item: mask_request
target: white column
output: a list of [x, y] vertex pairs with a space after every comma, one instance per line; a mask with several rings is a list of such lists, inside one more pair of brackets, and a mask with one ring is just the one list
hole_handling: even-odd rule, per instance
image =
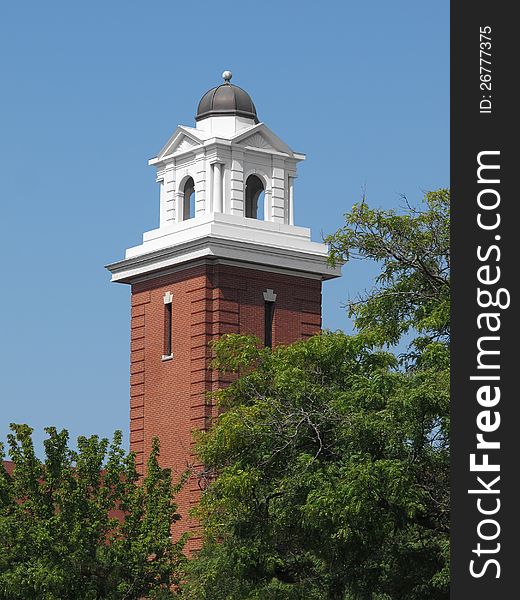
[[223, 212], [223, 207], [222, 172], [222, 164], [215, 161], [214, 166], [213, 191], [213, 208], [214, 212]]
[[157, 179], [160, 187], [160, 222], [159, 226], [163, 228], [166, 224], [167, 218], [167, 203], [165, 191], [165, 184], [164, 179]]
[[243, 170], [244, 154], [244, 150], [233, 148], [232, 153], [230, 175], [230, 213], [236, 215], [245, 216], [244, 203], [245, 205], [244, 190], [244, 174]]
[[196, 158], [196, 174], [194, 180], [196, 193], [195, 196], [195, 217], [205, 213], [205, 212], [209, 212], [207, 208], [208, 188], [209, 187], [206, 182], [206, 162], [204, 153], [199, 153]]
[[176, 192], [175, 197], [175, 220], [177, 223], [182, 222], [184, 216], [183, 211], [184, 213], [184, 205], [183, 207], [184, 199], [184, 192]]
[[172, 162], [165, 166], [163, 173], [163, 184], [161, 185], [162, 203], [164, 200], [164, 211], [161, 216], [165, 219], [162, 222], [161, 227], [164, 225], [172, 225], [176, 220], [175, 189], [176, 189], [175, 180], [175, 176], [176, 172], [174, 163]]
[[281, 223], [286, 223], [287, 201], [288, 192], [286, 188], [286, 182], [285, 165], [283, 159], [272, 156], [272, 169], [271, 186], [272, 190], [271, 199], [271, 206], [270, 221]]
[[294, 225], [294, 177], [289, 176], [288, 179], [289, 188], [289, 192], [288, 221], [289, 225]]
[[267, 189], [265, 190], [264, 191], [264, 220], [267, 221], [272, 221], [272, 198], [271, 189]]

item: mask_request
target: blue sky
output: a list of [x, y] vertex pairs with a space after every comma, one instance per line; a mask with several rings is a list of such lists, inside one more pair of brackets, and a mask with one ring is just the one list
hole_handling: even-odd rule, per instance
[[[449, 185], [449, 2], [385, 1], [229, 1], [192, 3], [158, 0], [152, 3], [125, 0], [78, 2], [4, 2], [0, 10], [0, 185], [2, 274], [0, 296], [0, 439], [5, 439], [9, 422], [26, 422], [35, 428], [35, 439], [40, 445], [45, 425], [68, 428], [72, 438], [93, 433], [107, 435], [122, 428], [127, 442], [129, 379], [129, 287], [110, 283], [104, 265], [123, 257], [124, 249], [140, 243], [142, 233], [158, 226], [158, 187], [147, 159], [155, 155], [178, 124], [193, 125], [197, 104], [204, 91], [220, 83], [223, 69], [233, 70], [233, 82], [250, 92], [262, 120], [295, 150], [308, 154], [300, 167], [295, 196], [296, 223], [312, 227], [314, 240], [340, 227], [343, 213], [366, 192], [369, 204], [397, 208], [402, 193], [415, 203], [425, 191]], [[349, 331], [351, 326], [341, 304], [370, 285], [371, 270], [359, 264], [345, 266], [342, 279], [324, 285], [324, 326]]]

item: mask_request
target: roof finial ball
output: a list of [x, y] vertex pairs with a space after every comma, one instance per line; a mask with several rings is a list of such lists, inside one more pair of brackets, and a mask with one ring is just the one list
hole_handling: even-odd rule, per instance
[[228, 84], [232, 77], [232, 72], [228, 70], [225, 70], [222, 74], [222, 76], [226, 84]]

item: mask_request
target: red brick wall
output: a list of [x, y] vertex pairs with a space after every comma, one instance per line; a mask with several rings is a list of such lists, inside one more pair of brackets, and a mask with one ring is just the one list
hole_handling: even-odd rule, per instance
[[[161, 466], [171, 467], [174, 479], [178, 479], [188, 466], [196, 466], [191, 430], [207, 428], [210, 424], [213, 408], [207, 402], [205, 394], [223, 384], [209, 367], [211, 356], [209, 342], [225, 333], [253, 334], [264, 340], [264, 291], [270, 287], [277, 295], [273, 331], [273, 344], [288, 344], [317, 333], [321, 326], [321, 282], [317, 280], [238, 267], [208, 263], [132, 285], [130, 435], [131, 449], [136, 452], [138, 466], [142, 471], [144, 457], [148, 455], [153, 437], [158, 436], [161, 442]], [[193, 536], [188, 546], [189, 552], [200, 547], [196, 524], [187, 518], [188, 511], [199, 500], [200, 492], [196, 479], [192, 478], [178, 496], [179, 511], [183, 518], [175, 527], [175, 537], [191, 529]], [[172, 293], [173, 335], [172, 348], [173, 360], [161, 361], [164, 348], [164, 295], [167, 291]]]

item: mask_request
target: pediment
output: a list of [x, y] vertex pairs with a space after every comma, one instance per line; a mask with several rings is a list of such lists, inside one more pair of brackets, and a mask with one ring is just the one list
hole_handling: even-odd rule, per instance
[[179, 126], [159, 153], [157, 158], [162, 159], [163, 157], [175, 154], [180, 154], [194, 149], [201, 146], [203, 142], [190, 132], [187, 132], [184, 127]]
[[172, 149], [172, 153], [176, 154], [184, 152], [192, 149], [200, 145], [187, 136], [183, 136], [179, 143]]
[[257, 132], [239, 142], [238, 141], [238, 145], [243, 146], [263, 149], [266, 150], [276, 150], [267, 140], [261, 133]]
[[[263, 123], [260, 123], [251, 128], [234, 136], [233, 143], [243, 147], [247, 147], [261, 150], [269, 152], [281, 153], [296, 158], [296, 155], [289, 146]], [[298, 155], [299, 160], [304, 159], [303, 155]]]

